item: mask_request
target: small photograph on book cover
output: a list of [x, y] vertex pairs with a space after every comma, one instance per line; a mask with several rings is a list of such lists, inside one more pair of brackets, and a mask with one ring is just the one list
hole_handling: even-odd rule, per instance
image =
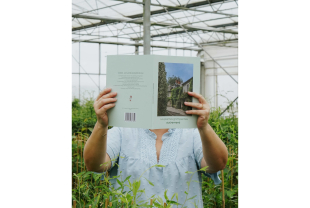
[[158, 79], [158, 95], [157, 112], [157, 116], [193, 116], [190, 114], [186, 114], [185, 110], [190, 110], [193, 108], [188, 106], [184, 105], [184, 102], [192, 102], [192, 96], [189, 96], [187, 92], [192, 91], [193, 87], [193, 64], [175, 63], [159, 62]]

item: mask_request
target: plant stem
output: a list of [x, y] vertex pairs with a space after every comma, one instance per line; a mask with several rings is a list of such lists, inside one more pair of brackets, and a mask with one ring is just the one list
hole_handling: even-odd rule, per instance
[[225, 192], [224, 187], [224, 172], [225, 171], [221, 170], [222, 178], [222, 198], [223, 208], [225, 208], [225, 199], [224, 190]]

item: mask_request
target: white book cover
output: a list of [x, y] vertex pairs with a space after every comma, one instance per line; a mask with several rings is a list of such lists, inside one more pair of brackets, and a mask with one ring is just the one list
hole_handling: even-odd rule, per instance
[[112, 89], [112, 92], [117, 92], [117, 101], [115, 106], [108, 110], [109, 124], [111, 126], [139, 128], [157, 129], [170, 128], [196, 128], [197, 115], [186, 114], [185, 110], [191, 110], [191, 107], [184, 105], [184, 101], [197, 103], [200, 102], [196, 98], [188, 95], [188, 91], [199, 93], [200, 87], [200, 58], [196, 57], [181, 57], [153, 55], [111, 55], [107, 57], [107, 81], [106, 86]]

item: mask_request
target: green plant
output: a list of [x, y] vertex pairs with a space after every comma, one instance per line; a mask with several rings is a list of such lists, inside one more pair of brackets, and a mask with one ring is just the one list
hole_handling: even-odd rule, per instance
[[[83, 171], [77, 174], [75, 172], [73, 175], [74, 179], [77, 181], [76, 186], [72, 191], [72, 197], [77, 203], [78, 208], [91, 205], [93, 207], [100, 205], [102, 206], [106, 199], [112, 198], [112, 207], [119, 207], [123, 206], [127, 208], [131, 208], [150, 207], [149, 202], [150, 198], [154, 199], [154, 207], [161, 208], [171, 208], [175, 205], [181, 208], [186, 208], [185, 203], [194, 199], [197, 195], [188, 198], [190, 184], [192, 180], [193, 175], [198, 171], [205, 171], [207, 167], [201, 169], [194, 172], [187, 171], [186, 174], [192, 174], [190, 181], [187, 182], [188, 188], [184, 193], [186, 194], [186, 198], [183, 204], [180, 204], [178, 200], [178, 193], [174, 193], [170, 200], [167, 195], [167, 189], [164, 193], [165, 203], [161, 197], [154, 195], [149, 198], [145, 201], [141, 199], [138, 203], [137, 200], [142, 194], [146, 194], [144, 189], [140, 190], [141, 180], [142, 176], [152, 187], [154, 184], [143, 176], [145, 172], [154, 167], [166, 167], [162, 165], [156, 164], [147, 169], [142, 173], [138, 179], [131, 181], [129, 176], [123, 181], [121, 175], [110, 177], [104, 173], [95, 173], [87, 171]], [[110, 180], [115, 178], [120, 187], [116, 189], [111, 185]], [[128, 191], [124, 191], [125, 186], [128, 187]], [[194, 206], [197, 207], [196, 203], [194, 202]], [[101, 178], [105, 178], [102, 182]], [[175, 196], [176, 202], [174, 199]]]
[[157, 110], [158, 116], [164, 116], [168, 113], [166, 113], [167, 105], [167, 94], [168, 86], [166, 78], [166, 74], [165, 65], [163, 62], [159, 62], [158, 80], [158, 108]]
[[[78, 207], [92, 205], [93, 208], [105, 202], [105, 198], [114, 203], [112, 207], [117, 208], [121, 207], [122, 203], [125, 205], [124, 200], [128, 202], [128, 207], [133, 207], [132, 202], [134, 198], [133, 190], [135, 186], [136, 195], [136, 200], [140, 194], [144, 194], [138, 185], [138, 181], [129, 183], [133, 184], [129, 192], [124, 192], [125, 184], [130, 186], [128, 181], [130, 177], [122, 180], [121, 175], [112, 177], [107, 176], [103, 173], [98, 174], [86, 171], [82, 154], [84, 148], [85, 142], [89, 136], [96, 122], [96, 118], [95, 114], [91, 115], [90, 107], [94, 103], [90, 99], [83, 102], [77, 100], [73, 100], [72, 105], [72, 120], [72, 124], [76, 125], [72, 127], [73, 131], [72, 138], [72, 167], [73, 181], [72, 198], [77, 201]], [[233, 108], [229, 108], [230, 116], [224, 118], [219, 116], [222, 113], [220, 109], [212, 108], [209, 119], [209, 123], [227, 147], [229, 154], [227, 165], [223, 171], [224, 174], [225, 200], [226, 207], [238, 208], [238, 118], [234, 115]], [[222, 207], [222, 192], [221, 185], [214, 185], [213, 181], [202, 174], [202, 196], [204, 207]], [[154, 200], [154, 207], [164, 207], [163, 200], [166, 200], [167, 206], [175, 207], [178, 204], [169, 203], [169, 201], [174, 201], [178, 203], [178, 197], [177, 193], [170, 199], [161, 199], [160, 197], [152, 196]], [[118, 179], [117, 183], [124, 184], [115, 191], [110, 184], [110, 180], [115, 178]], [[138, 200], [135, 207], [148, 207], [149, 201], [142, 202]], [[123, 196], [123, 201], [119, 198]], [[100, 179], [104, 176], [104, 180]], [[86, 119], [90, 121], [83, 121]], [[196, 199], [193, 197], [192, 201]]]
[[[90, 98], [84, 99], [83, 103], [78, 99], [75, 98], [72, 102], [72, 135], [79, 132], [82, 133], [91, 134], [91, 131], [95, 125], [97, 120], [97, 118], [93, 107], [94, 99]], [[109, 126], [110, 130], [111, 126]]]
[[[223, 171], [224, 175], [224, 181], [223, 181], [225, 189], [224, 191], [225, 195], [225, 205], [232, 208], [238, 208], [238, 119], [232, 112], [230, 116], [225, 118], [218, 116], [222, 113], [220, 109], [212, 109], [209, 119], [209, 123], [210, 125], [225, 144], [229, 152], [227, 164]], [[204, 207], [219, 207], [222, 203], [222, 192], [221, 185], [214, 185], [212, 180], [203, 175], [202, 191], [203, 195]]]
[[168, 81], [167, 81], [169, 85], [174, 85], [176, 82], [177, 79], [180, 83], [183, 83], [183, 81], [180, 77], [173, 75], [172, 77], [168, 77]]

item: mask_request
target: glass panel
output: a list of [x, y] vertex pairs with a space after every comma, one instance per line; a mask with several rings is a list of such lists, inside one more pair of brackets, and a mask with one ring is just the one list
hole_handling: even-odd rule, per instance
[[192, 58], [193, 57], [197, 57], [198, 53], [198, 51], [196, 51], [192, 50], [191, 53]]
[[75, 98], [79, 98], [79, 75], [75, 74], [72, 74], [72, 100]]
[[168, 50], [167, 49], [159, 48], [153, 48], [153, 54], [158, 55], [168, 55]]
[[72, 46], [72, 72], [78, 73], [79, 71], [79, 62], [78, 64], [79, 58], [79, 43], [73, 43]]
[[191, 55], [191, 51], [189, 50], [184, 50], [184, 56], [190, 57]]
[[99, 44], [95, 43], [80, 43], [80, 62], [81, 67], [80, 72], [83, 73], [94, 73], [99, 74]]
[[107, 55], [117, 55], [117, 45], [107, 44], [100, 44], [101, 46], [101, 74], [106, 74], [106, 67], [107, 61], [106, 63]]
[[119, 55], [134, 55], [135, 53], [135, 46], [125, 46], [119, 45], [118, 52]]
[[139, 55], [143, 55], [144, 51], [144, 50], [143, 46], [139, 46]]
[[81, 99], [82, 101], [86, 99], [94, 98], [94, 99], [98, 96], [99, 92], [99, 75], [89, 75], [81, 74], [80, 81], [80, 93]]
[[102, 91], [106, 86], [106, 75], [100, 75], [100, 91]]
[[177, 56], [185, 56], [183, 54], [183, 50], [177, 49]]
[[170, 55], [172, 56], [176, 56], [176, 49], [170, 49]]
[[[227, 75], [221, 75], [219, 76], [218, 77], [218, 104], [221, 108], [225, 109], [229, 103], [233, 101], [238, 95], [238, 84], [237, 84]], [[232, 77], [238, 81], [238, 75], [232, 75]]]

